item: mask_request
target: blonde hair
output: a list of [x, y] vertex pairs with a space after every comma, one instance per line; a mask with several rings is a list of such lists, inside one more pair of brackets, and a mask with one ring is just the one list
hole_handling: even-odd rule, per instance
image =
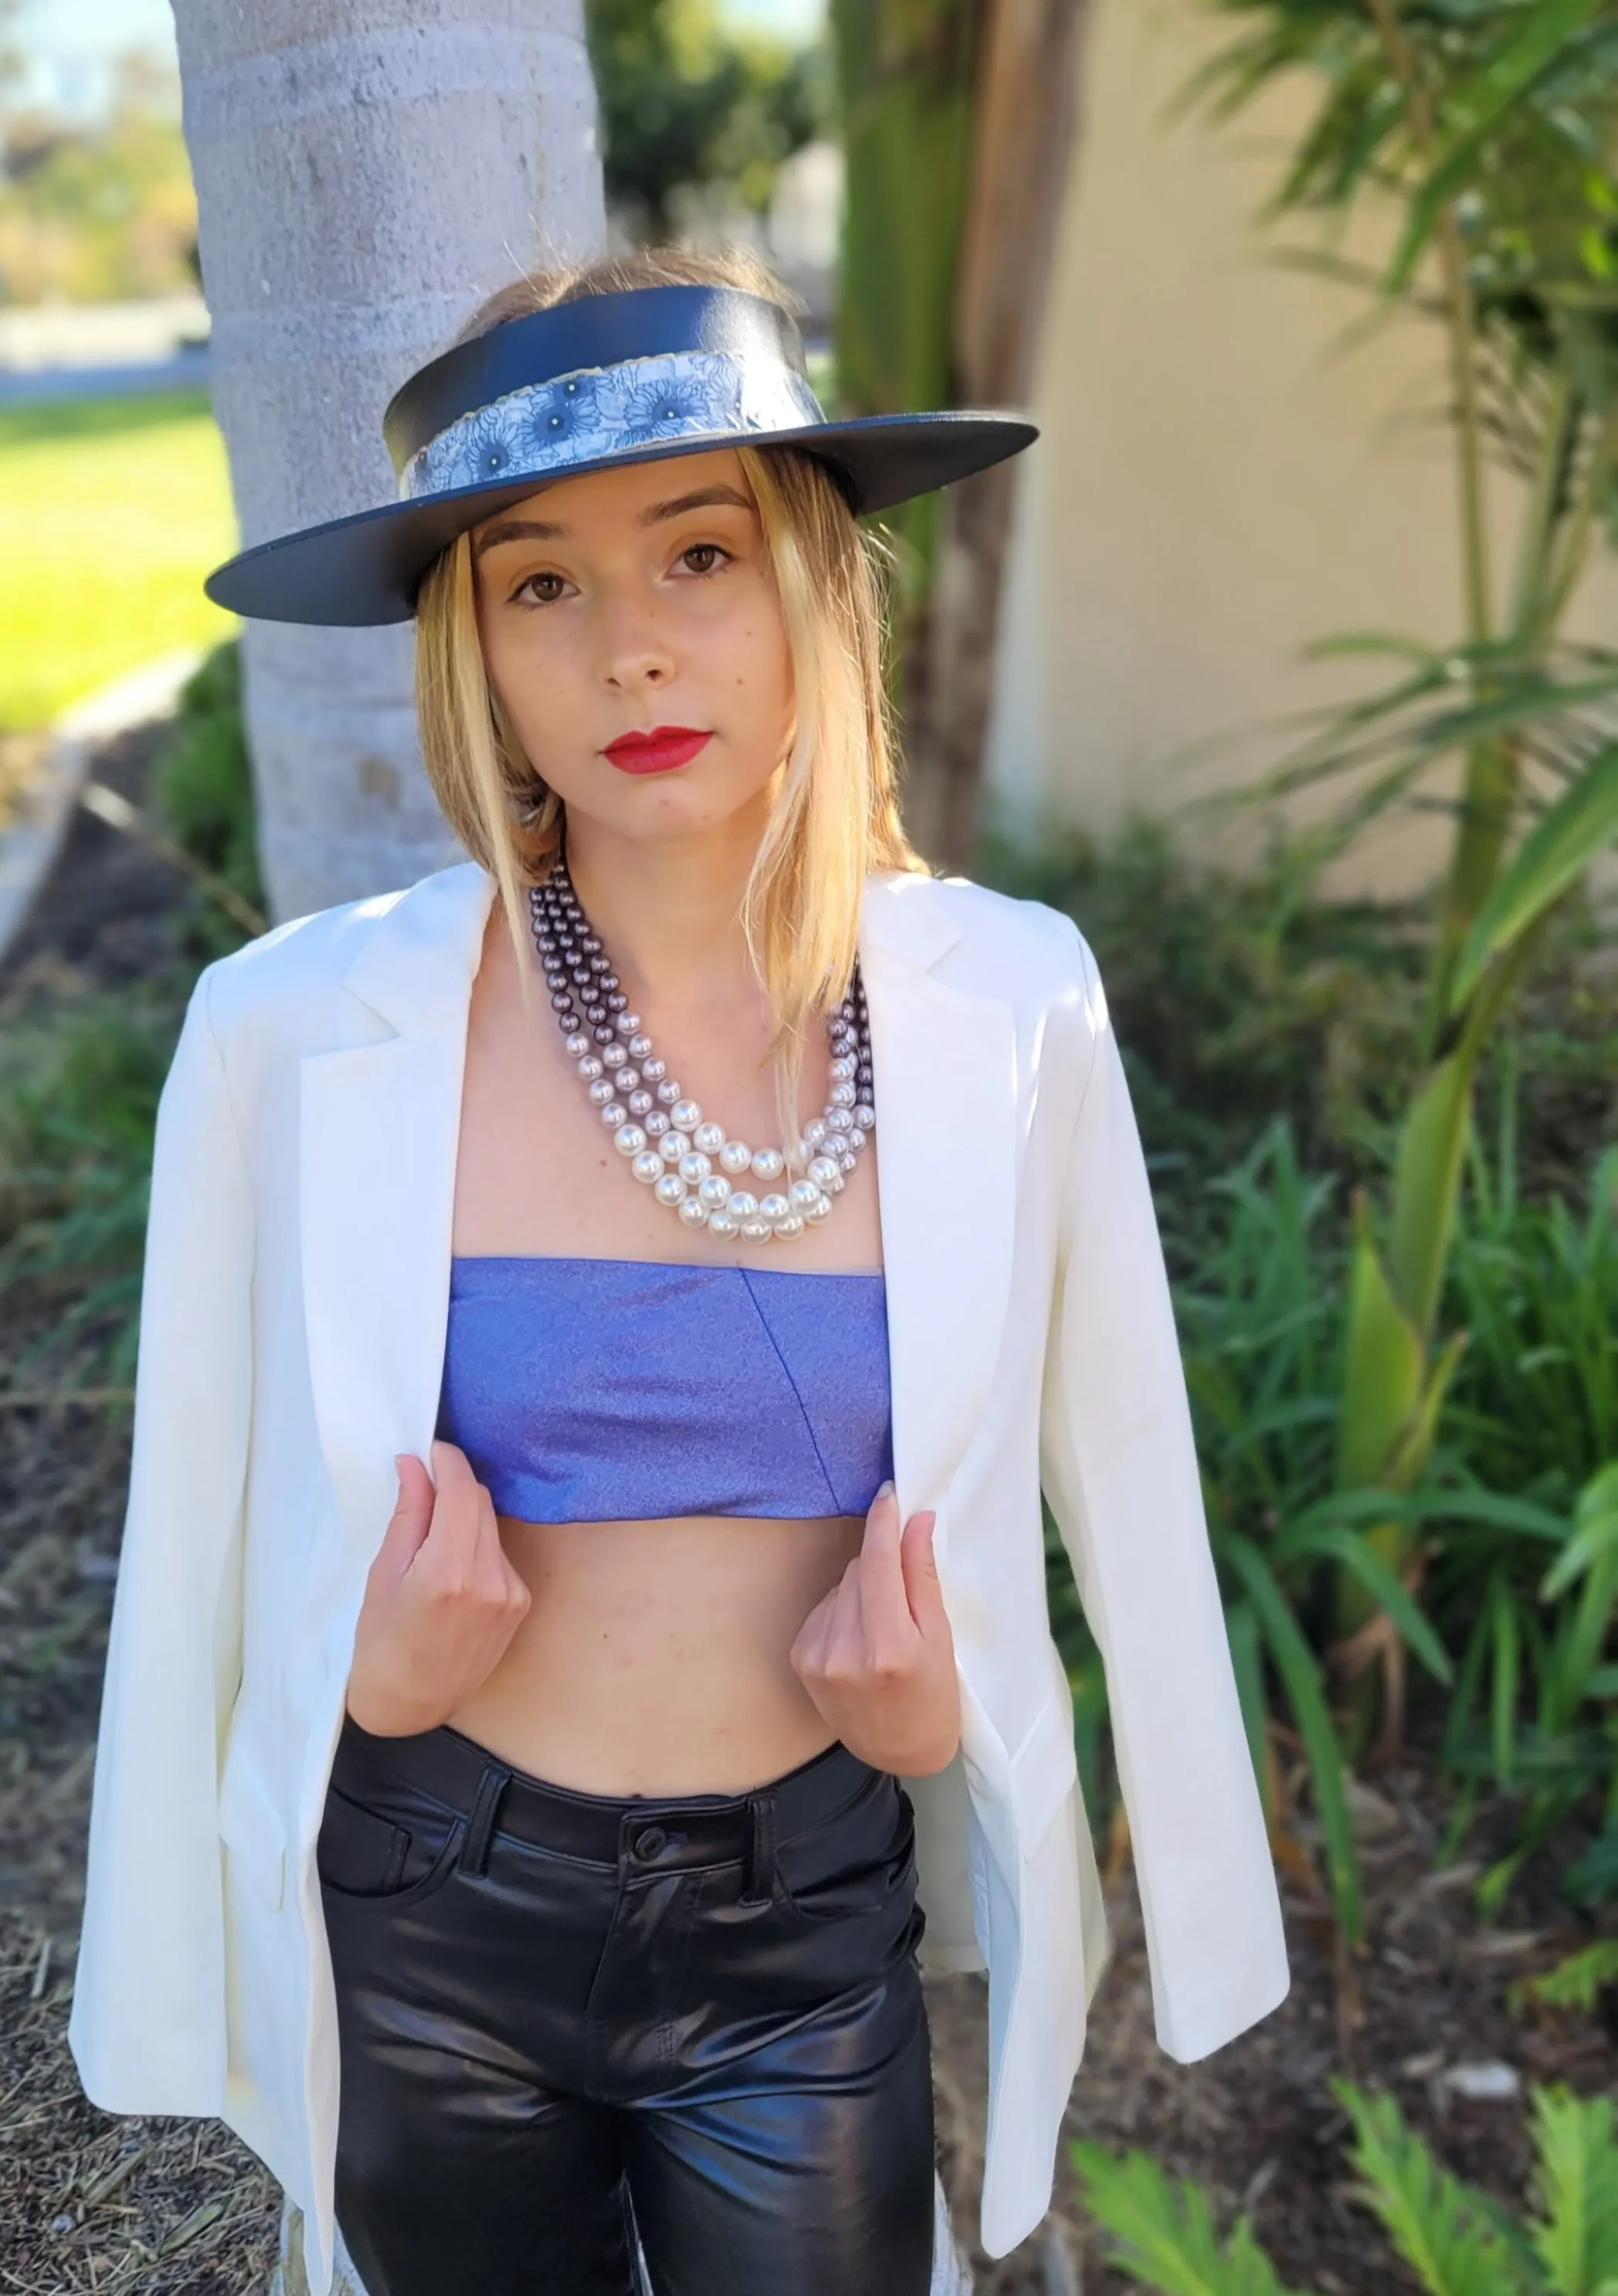
[[[874, 868], [930, 873], [904, 835], [897, 802], [898, 750], [884, 672], [893, 558], [882, 538], [859, 525], [838, 484], [820, 461], [790, 447], [739, 446], [736, 450], [759, 515], [789, 645], [797, 716], [795, 739], [743, 894], [740, 922], [772, 1009], [778, 1110], [791, 1162], [802, 1163], [797, 1103], [806, 1034], [846, 992], [854, 962], [863, 879]], [[529, 763], [486, 673], [479, 640], [470, 536], [462, 534], [428, 570], [417, 601], [417, 701], [426, 767], [442, 808], [467, 850], [494, 875], [527, 983], [526, 888], [543, 880], [561, 848], [562, 804]], [[516, 281], [486, 299], [456, 340], [472, 340], [511, 320], [580, 297], [666, 284], [732, 285], [764, 296], [800, 315], [802, 307], [749, 250], [651, 250]]]

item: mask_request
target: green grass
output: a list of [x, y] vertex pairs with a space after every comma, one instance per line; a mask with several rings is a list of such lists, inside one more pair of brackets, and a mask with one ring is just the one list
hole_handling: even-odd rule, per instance
[[45, 725], [71, 702], [155, 657], [186, 646], [212, 644], [229, 633], [234, 621], [204, 599], [201, 580], [234, 546], [234, 525], [223, 445], [203, 392], [0, 408], [0, 733]]

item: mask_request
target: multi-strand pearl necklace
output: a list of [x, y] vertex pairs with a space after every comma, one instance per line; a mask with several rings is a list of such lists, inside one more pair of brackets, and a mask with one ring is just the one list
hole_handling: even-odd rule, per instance
[[707, 1119], [655, 1052], [573, 890], [564, 858], [559, 857], [543, 882], [529, 891], [533, 931], [553, 1013], [590, 1099], [633, 1176], [690, 1227], [704, 1226], [717, 1238], [793, 1239], [829, 1215], [875, 1124], [869, 1019], [857, 962], [847, 993], [828, 1019], [831, 1084], [826, 1111], [803, 1128], [809, 1160], [801, 1177], [789, 1180], [789, 1159], [780, 1148], [753, 1149]]

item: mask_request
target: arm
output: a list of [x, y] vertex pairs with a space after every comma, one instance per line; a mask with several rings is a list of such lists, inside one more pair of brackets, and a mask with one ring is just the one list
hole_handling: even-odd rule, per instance
[[193, 993], [158, 1112], [142, 1301], [131, 1481], [112, 1618], [94, 1784], [85, 1923], [69, 2028], [69, 2042], [87, 2095], [109, 2111], [208, 2115], [222, 2108], [225, 2062], [225, 1981], [217, 1800], [220, 1754], [241, 1676], [242, 1506], [251, 1400], [254, 1208], [208, 1009], [209, 975], [204, 972]]
[[1042, 1483], [1106, 1668], [1113, 1734], [1144, 1918], [1158, 2039], [1168, 2054], [1188, 2062], [1224, 2044], [1285, 1997], [1288, 1978], [1274, 1875], [1234, 1680], [1206, 1529], [1181, 1363], [1153, 1205], [1126, 1083], [1092, 956], [1080, 942], [1092, 1052], [1063, 1177], [1058, 1275], [1041, 1412]]

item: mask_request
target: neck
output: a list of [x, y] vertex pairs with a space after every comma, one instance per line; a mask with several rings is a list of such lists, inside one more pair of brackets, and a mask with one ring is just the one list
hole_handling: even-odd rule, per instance
[[665, 1009], [733, 999], [739, 988], [758, 986], [740, 920], [742, 897], [762, 831], [764, 810], [745, 813], [690, 837], [658, 841], [631, 840], [590, 821], [568, 822], [566, 860], [576, 892], [633, 1004], [654, 1002]]

